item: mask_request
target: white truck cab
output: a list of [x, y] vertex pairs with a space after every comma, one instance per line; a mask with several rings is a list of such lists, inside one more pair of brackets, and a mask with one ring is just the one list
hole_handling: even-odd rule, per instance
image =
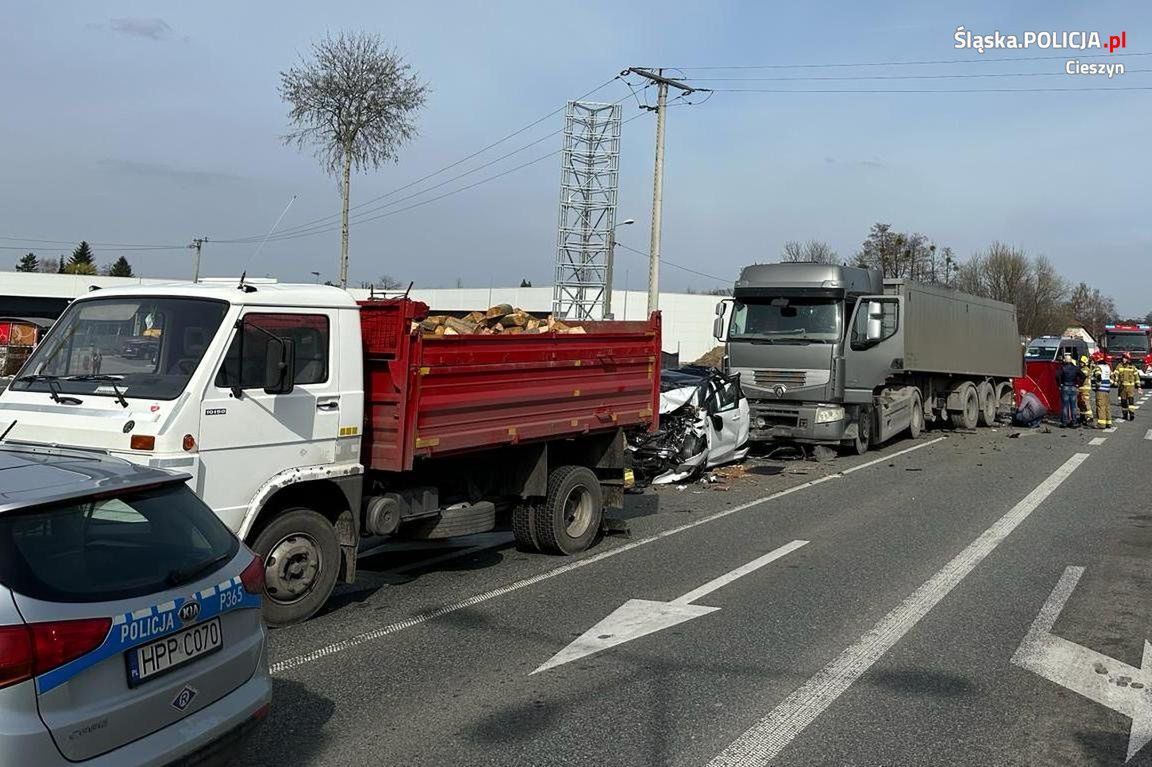
[[359, 460], [364, 401], [360, 323], [357, 305], [347, 292], [328, 286], [215, 282], [96, 290], [72, 303], [0, 398], [0, 432], [10, 441], [99, 449], [136, 463], [188, 472], [193, 490], [239, 535], [266, 559], [268, 587], [267, 619], [273, 624], [300, 621], [319, 609], [340, 571], [350, 581], [354, 569], [363, 468]]

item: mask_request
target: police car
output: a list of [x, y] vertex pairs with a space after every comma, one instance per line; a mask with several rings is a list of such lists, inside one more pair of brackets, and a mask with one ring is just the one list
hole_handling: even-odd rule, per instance
[[262, 564], [185, 485], [186, 476], [134, 465], [92, 452], [37, 448], [0, 443], [0, 765], [84, 765], [118, 767], [210, 762], [234, 748], [267, 714], [271, 691], [260, 603], [264, 570]]

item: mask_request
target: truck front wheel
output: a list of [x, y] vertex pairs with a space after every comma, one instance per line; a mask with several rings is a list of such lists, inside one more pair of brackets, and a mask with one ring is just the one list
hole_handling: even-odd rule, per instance
[[547, 552], [571, 555], [585, 550], [591, 546], [600, 531], [603, 512], [603, 494], [599, 481], [594, 472], [586, 467], [569, 465], [560, 467], [551, 472], [548, 481], [548, 494], [545, 503], [532, 507], [535, 515], [532, 531], [540, 549]]
[[304, 621], [317, 612], [325, 603], [333, 591], [340, 566], [340, 549], [334, 526], [324, 516], [309, 508], [293, 507], [280, 512], [258, 535], [252, 545], [253, 550], [264, 560], [266, 585], [263, 613], [268, 626], [281, 627]]

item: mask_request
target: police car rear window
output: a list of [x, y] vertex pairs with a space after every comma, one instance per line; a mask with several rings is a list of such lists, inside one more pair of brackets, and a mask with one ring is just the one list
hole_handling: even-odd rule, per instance
[[0, 582], [16, 592], [40, 600], [77, 603], [125, 599], [180, 587], [221, 569], [238, 551], [239, 541], [185, 485], [177, 484], [119, 496], [76, 501], [0, 515]]

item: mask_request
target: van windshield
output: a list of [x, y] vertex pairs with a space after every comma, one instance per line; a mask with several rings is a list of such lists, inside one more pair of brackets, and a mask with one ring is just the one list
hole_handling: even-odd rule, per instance
[[737, 299], [734, 303], [729, 335], [729, 339], [762, 340], [777, 342], [835, 342], [840, 336], [840, 301], [835, 299], [817, 298], [766, 298], [743, 300]]
[[180, 395], [217, 332], [227, 309], [226, 302], [189, 298], [153, 297], [111, 298], [78, 300], [68, 308], [22, 369], [18, 378], [9, 385], [12, 390], [55, 392], [61, 394], [171, 400]]

